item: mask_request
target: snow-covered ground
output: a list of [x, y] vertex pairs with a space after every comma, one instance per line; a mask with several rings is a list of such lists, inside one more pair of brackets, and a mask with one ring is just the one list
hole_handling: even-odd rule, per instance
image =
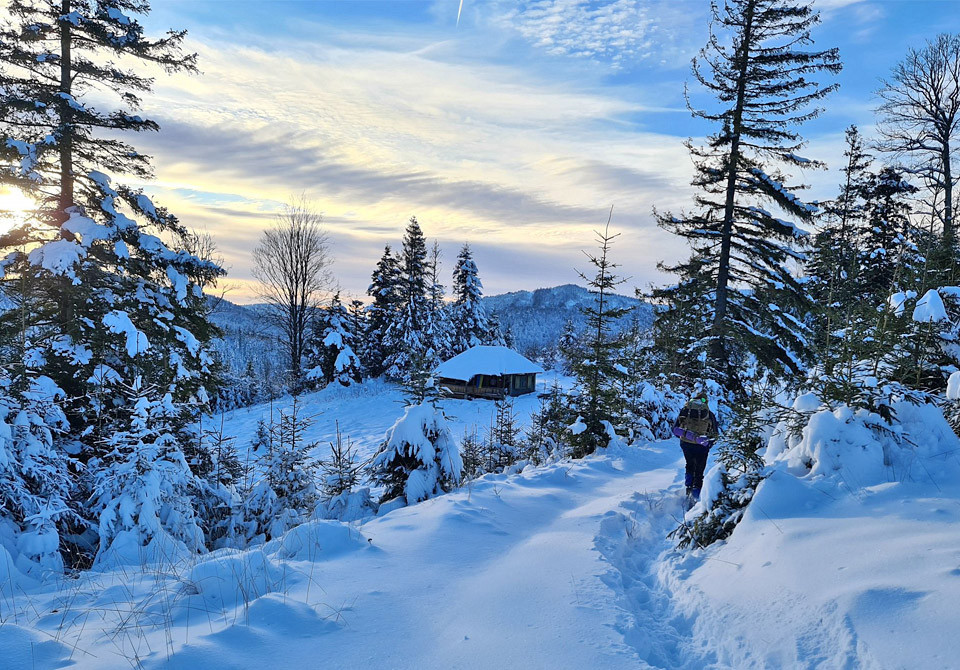
[[[254, 551], [222, 550], [191, 561], [87, 573], [58, 583], [36, 584], [14, 576], [0, 563], [0, 666], [6, 670], [42, 668], [390, 668], [952, 668], [960, 657], [956, 608], [960, 594], [960, 452], [925, 451], [913, 477], [900, 472], [886, 484], [859, 486], [836, 487], [829, 477], [797, 477], [781, 467], [761, 486], [745, 519], [725, 544], [680, 555], [665, 536], [681, 517], [680, 453], [674, 441], [627, 447], [617, 446], [581, 461], [556, 463], [511, 475], [489, 475], [456, 492], [358, 524], [313, 521]], [[316, 440], [328, 440], [336, 420], [367, 454], [402, 410], [392, 387], [368, 385], [360, 390], [315, 393], [307, 404], [324, 410], [314, 427]], [[457, 400], [450, 408], [462, 426], [488, 423], [490, 404]], [[242, 410], [227, 418], [230, 429], [252, 430], [259, 410]], [[526, 413], [537, 401], [528, 397], [517, 404]]]
[[[404, 397], [398, 385], [372, 379], [360, 385], [345, 387], [333, 384], [319, 391], [303, 394], [300, 399], [302, 416], [309, 418], [313, 424], [304, 432], [304, 442], [317, 444], [310, 454], [317, 458], [324, 458], [329, 454], [331, 442], [335, 441], [338, 425], [343, 440], [352, 442], [360, 459], [365, 460], [373, 455], [383, 441], [385, 433], [403, 413]], [[276, 420], [279, 410], [289, 411], [291, 404], [290, 397], [235, 410], [205, 419], [205, 428], [219, 429], [222, 423], [224, 435], [236, 438], [235, 445], [242, 457], [256, 432], [257, 422], [261, 420], [269, 422], [272, 413]], [[454, 437], [461, 440], [465, 431], [476, 431], [481, 440], [495, 419], [494, 403], [487, 400], [445, 399], [441, 404], [450, 421]], [[539, 408], [540, 400], [535, 393], [513, 398], [513, 408], [518, 424], [525, 427], [529, 424], [531, 414]], [[550, 372], [538, 376], [537, 391], [542, 392], [556, 380], [562, 385], [570, 384], [568, 379]]]

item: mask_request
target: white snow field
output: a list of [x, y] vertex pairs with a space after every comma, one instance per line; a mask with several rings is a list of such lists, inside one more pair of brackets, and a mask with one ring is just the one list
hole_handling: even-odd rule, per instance
[[[850, 485], [835, 487], [831, 473], [798, 477], [785, 465], [762, 484], [744, 520], [726, 543], [679, 554], [665, 535], [681, 520], [681, 458], [675, 441], [613, 447], [581, 461], [564, 461], [510, 475], [488, 475], [461, 490], [357, 524], [315, 520], [260, 548], [248, 551], [222, 550], [192, 559], [85, 573], [76, 578], [35, 584], [11, 572], [8, 561], [0, 560], [0, 669], [23, 670], [64, 667], [197, 669], [378, 668], [956, 668], [960, 662], [958, 631], [960, 588], [960, 442], [941, 431], [945, 423], [927, 431], [947, 447], [922, 450], [916, 478], [900, 470], [882, 484], [858, 485], [865, 470], [838, 469]], [[316, 439], [329, 439], [335, 418], [367, 454], [402, 411], [396, 390], [384, 384], [367, 384], [359, 388], [317, 393], [307, 398], [307, 407], [323, 411], [314, 429]], [[483, 401], [447, 403], [461, 426], [487, 423], [492, 406]], [[228, 433], [249, 437], [263, 406], [225, 417]], [[530, 396], [518, 401], [518, 414], [528, 414], [538, 401]]]

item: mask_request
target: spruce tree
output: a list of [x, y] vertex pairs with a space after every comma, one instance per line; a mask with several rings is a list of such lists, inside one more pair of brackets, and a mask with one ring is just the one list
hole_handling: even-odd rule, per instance
[[407, 406], [402, 417], [388, 432], [372, 463], [372, 477], [374, 482], [384, 488], [383, 501], [398, 499], [408, 505], [430, 498], [450, 490], [460, 482], [462, 477], [462, 462], [458, 448], [450, 430], [449, 423], [440, 411], [427, 404]]
[[917, 232], [910, 218], [912, 207], [907, 199], [918, 190], [905, 179], [903, 172], [894, 167], [885, 167], [880, 172], [868, 174], [864, 185], [865, 215], [859, 240], [861, 268], [860, 275], [861, 298], [876, 306], [881, 306], [895, 291], [913, 289], [919, 282], [922, 272], [922, 261], [917, 244]]
[[609, 219], [604, 231], [596, 233], [600, 251], [598, 255], [586, 254], [595, 271], [591, 277], [580, 272], [594, 298], [594, 304], [580, 309], [586, 318], [584, 356], [573, 362], [573, 372], [577, 381], [576, 407], [586, 428], [573, 437], [573, 457], [582, 457], [607, 444], [611, 438], [611, 429], [622, 419], [622, 399], [619, 392], [619, 383], [623, 373], [618, 361], [618, 342], [611, 331], [611, 323], [629, 313], [630, 308], [613, 307], [608, 299], [616, 287], [626, 281], [613, 272], [619, 266], [610, 259], [611, 244], [619, 234], [609, 233]]
[[508, 398], [496, 400], [493, 420], [487, 436], [486, 454], [484, 470], [488, 472], [501, 472], [512, 465], [518, 460], [520, 448], [520, 434], [521, 430], [517, 423], [512, 400]]
[[362, 361], [371, 376], [379, 377], [387, 371], [388, 361], [395, 357], [400, 345], [396, 338], [396, 334], [392, 327], [397, 318], [402, 298], [401, 277], [398, 259], [388, 244], [372, 275], [367, 294], [374, 300], [368, 309], [364, 340], [365, 345], [361, 352]]
[[557, 348], [562, 365], [562, 369], [566, 374], [572, 371], [573, 362], [579, 359], [582, 351], [582, 344], [580, 336], [576, 329], [576, 325], [572, 319], [568, 319], [564, 324], [557, 343]]
[[411, 217], [405, 232], [400, 260], [399, 303], [386, 332], [387, 337], [398, 345], [385, 361], [386, 375], [396, 379], [406, 379], [410, 373], [414, 359], [423, 359], [422, 363], [433, 369], [439, 363], [432, 325], [432, 315], [429, 285], [430, 274], [426, 242], [416, 217]]
[[445, 288], [440, 280], [441, 264], [441, 250], [438, 242], [434, 241], [430, 251], [429, 264], [429, 285], [428, 292], [430, 308], [429, 312], [430, 316], [427, 332], [427, 341], [431, 343], [435, 358], [438, 363], [451, 357], [454, 353], [454, 325], [451, 318], [451, 313], [445, 301]]
[[485, 466], [485, 445], [478, 435], [476, 427], [471, 430], [465, 429], [464, 436], [460, 444], [459, 450], [461, 455], [462, 463], [462, 483], [477, 478], [486, 473]]
[[561, 458], [569, 455], [568, 428], [577, 418], [569, 397], [555, 380], [542, 397], [538, 410], [531, 415], [531, 423], [524, 442], [524, 449], [530, 459], [535, 462], [544, 462], [551, 458]]
[[338, 422], [334, 441], [330, 443], [330, 456], [320, 462], [320, 504], [317, 511], [323, 518], [336, 519], [343, 521], [351, 521], [375, 512], [375, 507], [370, 497], [369, 488], [359, 488], [363, 465], [359, 460], [352, 442], [343, 440]]
[[[153, 203], [142, 191], [114, 182], [113, 178], [143, 180], [151, 176], [150, 160], [121, 138], [124, 132], [157, 131], [157, 123], [136, 113], [142, 94], [150, 91], [153, 81], [130, 67], [158, 65], [167, 71], [195, 71], [195, 56], [182, 54], [183, 31], [172, 31], [157, 39], [148, 38], [137, 16], [148, 12], [147, 3], [112, 0], [94, 3], [87, 0], [11, 0], [0, 36], [0, 184], [16, 187], [36, 204], [28, 222], [0, 237], [0, 252], [4, 257], [0, 291], [13, 309], [0, 312], [0, 340], [20, 339], [28, 378], [49, 378], [65, 395], [64, 409], [69, 425], [61, 435], [82, 463], [117, 452], [116, 434], [126, 433], [134, 445], [140, 438], [129, 433], [130, 416], [139, 412], [137, 395], [125, 392], [132, 387], [152, 388], [165, 403], [161, 451], [176, 462], [194, 437], [188, 427], [213, 390], [218, 365], [206, 348], [217, 330], [209, 321], [203, 290], [223, 274], [204, 244], [169, 212]], [[104, 490], [96, 467], [73, 471], [79, 497], [90, 498], [92, 486]], [[98, 106], [105, 92], [114, 93], [120, 107], [106, 110]], [[99, 508], [86, 510], [88, 518], [111, 504], [98, 497]], [[27, 399], [14, 388], [15, 403]]]
[[808, 280], [807, 285], [814, 303], [812, 326], [816, 356], [830, 372], [839, 354], [836, 350], [845, 340], [836, 336], [850, 322], [854, 311], [859, 308], [861, 255], [860, 250], [862, 223], [866, 213], [867, 181], [871, 158], [865, 151], [863, 140], [856, 126], [850, 126], [846, 132], [846, 164], [843, 169], [844, 178], [837, 198], [823, 205], [820, 217], [822, 226], [815, 236], [804, 266]]
[[356, 344], [351, 331], [350, 316], [347, 310], [343, 305], [338, 291], [332, 296], [330, 304], [316, 320], [308, 345], [310, 352], [308, 359], [310, 368], [307, 373], [307, 379], [329, 383], [336, 382], [345, 387], [361, 381], [359, 357], [354, 353]]
[[355, 299], [350, 301], [348, 310], [349, 314], [349, 331], [354, 343], [354, 350], [358, 357], [360, 368], [361, 377], [367, 376], [367, 370], [365, 360], [365, 353], [369, 346], [366, 340], [366, 334], [368, 326], [368, 317], [365, 305], [360, 299]]
[[440, 395], [421, 356], [414, 355], [411, 359], [412, 368], [404, 385], [407, 404], [403, 415], [387, 432], [384, 440], [371, 463], [371, 479], [377, 485], [383, 487], [381, 502], [394, 500], [407, 505], [430, 498], [450, 490], [461, 482], [463, 475], [463, 462], [448, 421], [438, 403]]
[[[701, 379], [715, 379], [723, 377], [721, 371], [713, 367], [708, 352], [711, 343], [710, 332], [715, 312], [710, 289], [713, 284], [711, 268], [715, 266], [716, 256], [708, 245], [696, 246], [687, 262], [668, 268], [678, 276], [677, 284], [652, 289], [647, 298], [657, 307], [651, 331], [652, 343], [650, 366], [652, 371], [662, 375], [679, 388], [688, 388]], [[667, 270], [666, 264], [658, 263], [660, 270]]]
[[483, 293], [481, 280], [469, 244], [464, 244], [457, 258], [457, 262], [453, 274], [453, 291], [455, 299], [452, 310], [455, 339], [454, 353], [459, 353], [477, 345], [488, 344], [490, 337], [490, 326], [483, 303]]
[[162, 391], [137, 379], [132, 386], [123, 389], [129, 400], [123, 422], [117, 424], [105, 442], [105, 455], [88, 463], [93, 479], [92, 491], [94, 511], [98, 514], [99, 548], [96, 561], [136, 562], [167, 557], [171, 540], [188, 552], [195, 553], [205, 549], [202, 522], [197, 515], [193, 494], [203, 486], [191, 469], [174, 437], [178, 411], [169, 392], [157, 397]]
[[502, 325], [500, 315], [496, 312], [492, 312], [488, 317], [489, 333], [486, 344], [490, 346], [507, 346], [505, 334]]
[[[157, 124], [132, 112], [153, 81], [133, 71], [102, 63], [106, 56], [160, 65], [169, 71], [195, 70], [195, 56], [181, 54], [182, 30], [155, 40], [145, 37], [143, 27], [132, 14], [148, 11], [142, 3], [65, 0], [56, 3], [16, 0], [9, 5], [10, 21], [0, 29], [0, 146], [17, 148], [19, 159], [7, 155], [0, 182], [17, 187], [36, 203], [32, 224], [18, 227], [0, 240], [7, 252], [2, 287], [17, 309], [0, 314], [0, 333], [8, 335], [27, 327], [28, 359], [43, 362], [36, 370], [51, 377], [75, 402], [68, 404], [68, 417], [75, 430], [104, 423], [100, 413], [111, 408], [86, 400], [104, 397], [91, 380], [133, 382], [135, 377], [172, 391], [176, 403], [206, 394], [200, 389], [211, 382], [214, 363], [204, 346], [216, 331], [206, 318], [202, 289], [223, 272], [216, 264], [192, 254], [196, 239], [175, 217], [138, 190], [113, 184], [108, 172], [145, 180], [151, 175], [148, 159], [118, 137], [119, 132], [158, 130]], [[98, 111], [86, 98], [103, 89], [118, 93], [126, 108]], [[87, 433], [87, 445], [100, 441], [102, 435]]]
[[232, 540], [236, 546], [244, 547], [263, 543], [279, 536], [295, 526], [308, 520], [319, 498], [316, 479], [318, 465], [309, 454], [318, 444], [307, 441], [306, 434], [313, 423], [311, 417], [305, 416], [299, 398], [295, 396], [289, 408], [279, 410], [279, 419], [267, 425], [261, 422], [252, 447], [258, 454], [258, 477], [244, 494], [242, 503], [232, 519]]
[[658, 215], [660, 226], [689, 240], [695, 252], [694, 265], [668, 267], [686, 280], [696, 276], [701, 294], [695, 298], [711, 316], [709, 331], [696, 333], [695, 340], [708, 340], [709, 367], [718, 370], [726, 387], [742, 388], [741, 372], [736, 366], [745, 353], [755, 357], [765, 369], [780, 373], [801, 372], [806, 345], [805, 328], [799, 318], [809, 309], [806, 292], [787, 267], [790, 261], [801, 259], [797, 249], [807, 237], [794, 223], [783, 220], [764, 207], [770, 204], [801, 221], [808, 221], [817, 209], [800, 201], [784, 169], [821, 167], [821, 163], [796, 155], [804, 143], [795, 128], [821, 111], [811, 105], [832, 91], [835, 85], [821, 86], [812, 77], [820, 72], [837, 73], [841, 67], [837, 50], [810, 50], [811, 30], [820, 18], [810, 5], [798, 5], [788, 0], [732, 0], [712, 5], [713, 25], [710, 41], [693, 62], [693, 77], [718, 103], [711, 109], [690, 108], [695, 116], [718, 126], [703, 147], [687, 143], [695, 162], [696, 211], [678, 218], [667, 213]]
[[[70, 473], [77, 465], [59, 443], [69, 427], [65, 416], [58, 404], [64, 393], [48, 378], [12, 378], [0, 370], [0, 516], [3, 520], [2, 525], [12, 527], [16, 565], [25, 574], [37, 576], [47, 573], [61, 573], [66, 565], [77, 565], [78, 559], [76, 549], [64, 537], [84, 529], [85, 523], [78, 511], [75, 484]], [[10, 397], [11, 385], [24, 385], [17, 401]]]

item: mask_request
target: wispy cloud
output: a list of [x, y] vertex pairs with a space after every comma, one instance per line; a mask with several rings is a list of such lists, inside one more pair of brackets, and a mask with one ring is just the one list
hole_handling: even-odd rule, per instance
[[[141, 138], [141, 146], [156, 157], [158, 182], [149, 186], [184, 219], [214, 233], [236, 278], [249, 278], [250, 250], [283, 201], [303, 191], [323, 210], [336, 242], [337, 270], [346, 291], [361, 292], [384, 242], [396, 241], [408, 216], [416, 214], [429, 234], [451, 249], [466, 240], [530, 257], [525, 267], [537, 268], [543, 285], [572, 281], [580, 247], [591, 244], [591, 232], [612, 202], [618, 205], [618, 221], [626, 232], [623, 249], [645, 268], [635, 274], [652, 277], [656, 260], [639, 253], [651, 230], [650, 202], [679, 202], [689, 179], [689, 164], [677, 137], [644, 132], [631, 120], [648, 107], [641, 90], [607, 92], [586, 84], [539, 80], [515, 66], [457, 62], [424, 44], [416, 50], [362, 46], [319, 47], [308, 43], [276, 45], [273, 49], [242, 47], [210, 40], [198, 43], [205, 75], [160, 81], [152, 106], [160, 110], [161, 134]], [[517, 289], [517, 267], [503, 252], [486, 259], [485, 282], [490, 290]], [[533, 261], [543, 253], [553, 261]]]
[[555, 55], [582, 57], [607, 62], [618, 68], [647, 59], [663, 62], [685, 63], [698, 45], [696, 41], [701, 31], [688, 30], [694, 21], [703, 15], [705, 7], [696, 3], [656, 0], [528, 0], [504, 6], [498, 18], [500, 25], [518, 32], [535, 46]]

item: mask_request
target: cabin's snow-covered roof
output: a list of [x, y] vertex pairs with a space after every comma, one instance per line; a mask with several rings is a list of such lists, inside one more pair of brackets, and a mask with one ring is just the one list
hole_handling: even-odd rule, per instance
[[507, 374], [521, 374], [542, 373], [543, 369], [520, 354], [506, 347], [500, 346], [481, 346], [473, 347], [441, 364], [436, 371], [436, 377], [460, 380], [470, 380], [473, 376], [482, 374], [492, 376], [497, 376]]

